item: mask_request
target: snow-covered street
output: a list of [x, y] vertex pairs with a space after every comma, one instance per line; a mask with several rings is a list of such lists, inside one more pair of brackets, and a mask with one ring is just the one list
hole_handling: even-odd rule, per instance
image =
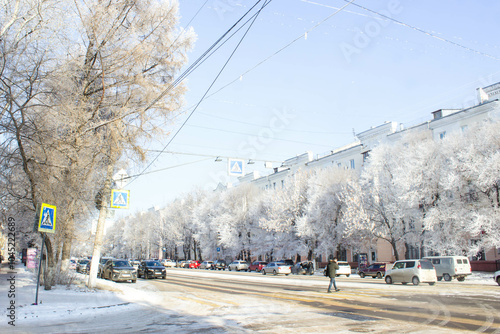
[[[0, 325], [0, 332], [45, 333], [59, 332], [70, 333], [108, 332], [209, 333], [249, 333], [254, 332], [277, 333], [288, 333], [300, 328], [309, 332], [328, 333], [369, 331], [379, 333], [396, 328], [398, 333], [428, 333], [433, 331], [437, 333], [453, 333], [457, 331], [430, 326], [416, 327], [400, 321], [378, 321], [378, 319], [356, 319], [338, 316], [334, 317], [301, 303], [291, 303], [287, 300], [268, 299], [238, 294], [232, 299], [225, 295], [207, 291], [203, 293], [185, 289], [174, 291], [160, 291], [157, 286], [161, 281], [138, 280], [136, 284], [116, 283], [99, 279], [99, 289], [92, 291], [87, 289], [83, 284], [84, 275], [75, 274], [80, 283], [70, 287], [56, 286], [52, 291], [39, 290], [39, 305], [31, 305], [35, 302], [36, 276], [18, 264], [14, 274], [2, 266], [0, 273], [2, 282], [14, 276], [15, 295], [8, 299], [10, 284], [1, 284], [3, 322]], [[466, 280], [468, 285], [486, 286], [496, 298], [500, 298], [500, 291], [488, 274], [476, 274]], [[306, 284], [310, 287], [318, 287], [316, 295], [321, 296], [326, 285], [326, 281], [320, 277], [310, 277], [305, 281], [291, 276], [286, 279], [287, 283], [298, 286]], [[214, 274], [200, 271], [178, 270], [175, 274], [189, 275], [208, 281]], [[264, 284], [276, 282], [276, 277], [257, 275], [251, 278], [258, 284]], [[345, 280], [338, 283], [353, 288], [366, 285], [372, 280], [358, 281]], [[11, 310], [7, 310], [10, 300], [14, 301], [15, 326], [9, 325]], [[217, 276], [229, 277], [233, 280], [243, 279], [243, 275], [221, 273]], [[271, 330], [266, 324], [272, 324]], [[328, 296], [335, 299], [339, 296]]]

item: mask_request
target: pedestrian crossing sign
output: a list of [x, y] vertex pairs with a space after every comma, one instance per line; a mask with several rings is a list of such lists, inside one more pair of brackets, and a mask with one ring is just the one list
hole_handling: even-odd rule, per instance
[[43, 232], [54, 233], [55, 231], [56, 219], [56, 206], [51, 205], [44, 203], [42, 203], [39, 220], [38, 227], [38, 231]]
[[112, 189], [111, 194], [111, 208], [129, 209], [129, 197], [130, 191], [128, 190], [122, 190]]
[[233, 176], [244, 176], [244, 161], [241, 159], [228, 159], [228, 175]]

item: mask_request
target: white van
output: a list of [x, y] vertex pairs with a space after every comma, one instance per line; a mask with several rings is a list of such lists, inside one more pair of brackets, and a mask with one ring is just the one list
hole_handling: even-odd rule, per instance
[[461, 256], [429, 256], [423, 258], [430, 260], [435, 267], [438, 280], [440, 281], [444, 278], [445, 281], [450, 281], [454, 278], [457, 278], [458, 281], [464, 281], [466, 276], [471, 274], [471, 268], [470, 263], [467, 257]]

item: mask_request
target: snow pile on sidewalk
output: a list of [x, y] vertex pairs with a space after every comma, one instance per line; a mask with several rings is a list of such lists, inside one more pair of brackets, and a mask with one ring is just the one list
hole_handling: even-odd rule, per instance
[[69, 286], [58, 285], [49, 291], [44, 290], [43, 286], [39, 287], [38, 296], [38, 305], [34, 305], [36, 298], [36, 274], [17, 264], [15, 270], [10, 270], [5, 266], [0, 269], [0, 278], [2, 282], [0, 289], [2, 309], [1, 314], [3, 320], [0, 324], [0, 333], [3, 328], [10, 328], [14, 325], [26, 325], [31, 322], [35, 323], [41, 321], [52, 321], [57, 322], [62, 320], [67, 321], [72, 317], [90, 317], [98, 308], [102, 314], [108, 309], [116, 307], [131, 307], [130, 303], [124, 301], [121, 296], [113, 291], [99, 290], [101, 289], [91, 290], [86, 287], [82, 279], [86, 276], [81, 275], [76, 284]]

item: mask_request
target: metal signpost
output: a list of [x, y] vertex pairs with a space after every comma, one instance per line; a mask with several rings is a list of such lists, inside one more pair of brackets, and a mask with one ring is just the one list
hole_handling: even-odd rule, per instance
[[44, 250], [46, 233], [55, 233], [56, 219], [56, 206], [50, 205], [42, 202], [39, 218], [38, 225], [38, 231], [42, 232], [42, 236], [43, 236], [38, 269], [38, 275], [36, 291], [36, 297], [34, 305], [38, 305], [38, 296], [41, 268], [42, 267], [43, 251]]

